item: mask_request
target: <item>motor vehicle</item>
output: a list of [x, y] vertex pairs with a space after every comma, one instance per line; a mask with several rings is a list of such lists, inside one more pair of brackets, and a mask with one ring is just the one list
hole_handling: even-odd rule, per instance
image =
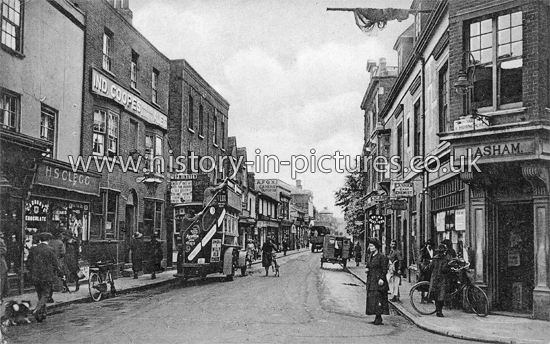
[[347, 267], [347, 262], [349, 258], [349, 254], [351, 242], [349, 238], [341, 236], [325, 235], [323, 244], [323, 250], [321, 258], [321, 268], [323, 268], [323, 263], [327, 262], [329, 263], [342, 265], [344, 269]]

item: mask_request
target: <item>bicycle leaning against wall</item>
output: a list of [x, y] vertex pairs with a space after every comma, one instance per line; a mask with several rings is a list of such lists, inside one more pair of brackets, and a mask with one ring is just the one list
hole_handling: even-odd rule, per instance
[[[461, 295], [464, 294], [468, 305], [478, 316], [483, 317], [487, 316], [488, 312], [488, 299], [484, 291], [479, 287], [473, 284], [472, 280], [468, 274], [470, 264], [461, 260], [451, 260], [450, 264], [452, 273], [457, 274], [457, 278], [456, 289], [450, 293], [449, 300], [453, 301], [460, 298]], [[429, 298], [429, 291], [430, 281], [422, 281], [415, 284], [411, 289], [409, 294], [412, 307], [419, 313], [425, 315], [434, 314], [436, 311], [435, 302]]]

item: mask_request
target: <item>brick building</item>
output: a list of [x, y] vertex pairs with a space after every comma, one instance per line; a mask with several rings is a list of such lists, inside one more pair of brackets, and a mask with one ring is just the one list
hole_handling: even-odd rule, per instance
[[[83, 80], [85, 15], [68, 1], [39, 1], [35, 2], [5, 1], [2, 4], [0, 54], [0, 155], [0, 225], [8, 248], [7, 261], [9, 269], [8, 279], [11, 293], [19, 293], [33, 284], [28, 278], [24, 261], [37, 233], [71, 230], [82, 239], [83, 231], [89, 228], [90, 206], [99, 197], [99, 174], [72, 169], [68, 156], [77, 157], [80, 152], [80, 138], [82, 126], [82, 86]], [[77, 222], [82, 226], [73, 226]]]
[[[550, 9], [546, 1], [415, 1], [410, 9], [431, 9], [430, 14], [416, 14], [413, 32], [407, 33], [413, 40], [400, 38], [396, 46], [412, 44], [408, 58], [400, 54], [399, 75], [380, 112], [381, 125], [373, 132], [388, 135], [386, 158], [398, 157], [401, 164], [386, 176], [370, 172], [366, 182], [374, 189], [390, 197], [390, 202], [378, 207], [385, 219], [385, 225], [380, 229], [381, 239], [397, 239], [402, 242], [407, 265], [414, 270], [424, 240], [450, 240], [459, 257], [469, 261], [474, 272], [474, 282], [487, 292], [492, 312], [531, 316], [538, 319], [550, 320], [550, 257], [548, 223], [550, 172], [548, 162], [548, 119], [550, 71], [546, 62], [550, 45], [548, 24]], [[413, 195], [399, 195], [395, 181], [412, 185]], [[391, 199], [405, 199], [405, 208]], [[467, 163], [477, 159], [478, 170]], [[423, 158], [415, 164], [410, 162], [416, 157]]]
[[449, 80], [462, 94], [451, 92], [449, 108], [450, 124], [439, 136], [450, 143], [456, 166], [460, 162], [459, 158], [478, 157], [477, 164], [480, 170], [464, 171], [460, 174], [461, 181], [468, 184], [466, 218], [476, 268], [475, 282], [486, 288], [493, 310], [529, 315], [539, 319], [550, 320], [550, 245], [549, 234], [550, 184], [548, 126], [549, 122], [550, 74], [548, 63], [550, 44], [550, 7], [547, 1], [449, 1]]
[[[148, 242], [153, 234], [160, 235], [161, 240], [166, 241], [166, 171], [160, 158], [167, 155], [167, 122], [169, 91], [170, 61], [132, 26], [132, 13], [128, 6], [128, 1], [103, 1], [77, 0], [75, 4], [86, 14], [85, 48], [81, 153], [84, 158], [93, 157], [113, 168], [104, 167], [101, 173], [101, 197], [92, 204], [89, 231], [84, 235], [83, 254], [87, 260], [110, 260], [120, 265], [129, 262], [129, 243], [132, 235], [139, 230]], [[125, 163], [115, 162], [117, 158], [126, 162], [129, 158], [139, 164], [136, 170], [125, 170]], [[167, 260], [173, 253], [165, 251]], [[98, 169], [93, 162], [89, 168]]]

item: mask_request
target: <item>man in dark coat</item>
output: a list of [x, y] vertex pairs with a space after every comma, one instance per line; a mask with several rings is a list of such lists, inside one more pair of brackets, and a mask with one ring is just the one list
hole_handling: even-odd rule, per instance
[[354, 248], [354, 255], [356, 263], [356, 266], [359, 266], [360, 261], [361, 263], [362, 255], [362, 248], [359, 242], [357, 242]]
[[277, 249], [273, 243], [272, 239], [267, 239], [267, 241], [263, 244], [262, 249], [262, 265], [265, 269], [266, 273], [266, 276], [268, 276], [269, 268], [272, 264], [272, 255], [274, 251], [277, 251]]
[[442, 243], [438, 247], [430, 265], [431, 271], [432, 271], [431, 276], [429, 292], [428, 296], [430, 300], [435, 300], [436, 308], [436, 315], [439, 317], [443, 317], [442, 310], [445, 299], [448, 292], [449, 283], [448, 279], [450, 268], [448, 264], [449, 260], [446, 254], [447, 247]]
[[132, 268], [134, 276], [133, 278], [136, 279], [138, 278], [138, 272], [142, 271], [143, 267], [144, 251], [143, 234], [136, 232], [133, 237], [130, 244], [130, 248], [132, 259]]
[[158, 239], [157, 235], [153, 234], [151, 237], [150, 248], [150, 261], [151, 265], [150, 267], [151, 275], [151, 279], [156, 279], [156, 272], [161, 270], [161, 263], [163, 258], [162, 243]]
[[387, 277], [392, 297], [391, 301], [395, 302], [399, 301], [400, 296], [399, 291], [399, 286], [401, 283], [401, 278], [403, 270], [403, 257], [401, 251], [397, 247], [397, 242], [395, 239], [390, 242], [390, 252], [388, 256], [389, 262], [388, 271], [388, 275]]
[[366, 260], [366, 266], [365, 270], [367, 274], [366, 288], [367, 292], [366, 309], [366, 315], [375, 315], [375, 319], [372, 324], [378, 325], [382, 325], [382, 313], [389, 314], [389, 309], [387, 297], [388, 287], [388, 283], [386, 279], [386, 275], [388, 270], [388, 258], [380, 252], [381, 246], [381, 242], [377, 239], [371, 239], [369, 243], [369, 248], [370, 254]]
[[76, 282], [75, 291], [79, 290], [79, 276], [80, 269], [79, 265], [80, 253], [80, 245], [77, 239], [71, 231], [67, 231], [64, 233], [65, 239], [66, 254], [65, 257], [65, 264], [68, 282]]
[[33, 314], [40, 321], [44, 320], [46, 316], [46, 303], [51, 294], [52, 285], [60, 272], [60, 268], [58, 262], [55, 252], [49, 245], [49, 241], [52, 237], [50, 233], [41, 233], [36, 237], [39, 242], [37, 246], [34, 246], [30, 249], [27, 262], [31, 278], [33, 280], [38, 297], [38, 303]]
[[434, 255], [433, 244], [432, 239], [427, 239], [425, 246], [421, 249], [420, 256], [419, 272], [420, 271], [419, 277], [419, 281], [430, 281], [431, 273], [430, 268], [429, 270], [430, 263]]

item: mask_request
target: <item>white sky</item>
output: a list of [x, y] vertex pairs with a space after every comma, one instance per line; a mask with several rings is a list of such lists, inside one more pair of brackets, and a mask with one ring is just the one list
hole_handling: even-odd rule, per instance
[[[369, 81], [366, 69], [367, 60], [385, 57], [390, 65], [395, 65], [397, 56], [393, 46], [397, 38], [412, 22], [412, 16], [405, 22], [393, 21], [375, 37], [368, 37], [356, 26], [353, 13], [325, 11], [327, 7], [386, 7], [409, 8], [412, 0], [359, 1], [353, 0], [312, 1], [307, 0], [163, 0], [130, 0], [134, 26], [170, 59], [184, 58], [230, 103], [228, 128], [230, 136], [236, 136], [238, 146], [247, 148], [249, 161], [256, 157], [255, 150], [260, 149], [262, 155], [276, 155], [281, 160], [290, 160], [292, 155], [310, 156], [310, 150], [315, 149], [317, 158], [324, 154], [334, 155], [335, 151], [354, 156], [360, 153], [363, 145], [363, 116], [360, 105]], [[315, 206], [320, 210], [327, 207], [341, 217], [341, 208], [334, 206], [334, 192], [343, 185], [345, 173], [317, 173], [298, 174], [305, 189], [313, 190]], [[278, 178], [294, 185], [290, 169], [283, 166], [278, 173], [257, 173], [255, 178]], [[324, 167], [334, 166], [334, 162], [326, 161]]]

